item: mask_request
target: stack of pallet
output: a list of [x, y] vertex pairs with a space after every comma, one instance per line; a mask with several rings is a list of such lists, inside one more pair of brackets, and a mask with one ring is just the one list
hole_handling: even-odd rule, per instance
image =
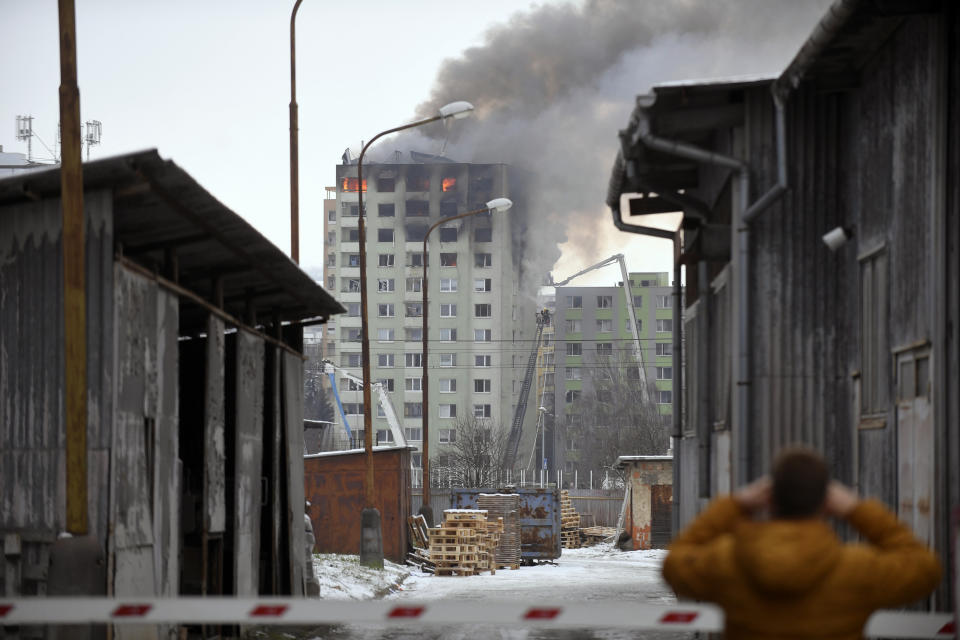
[[469, 576], [485, 570], [495, 571], [495, 565], [490, 561], [502, 530], [502, 521], [488, 521], [486, 511], [477, 509], [451, 509], [444, 511], [444, 522], [440, 527], [429, 529], [429, 556], [434, 565], [434, 574], [442, 576], [448, 575]]
[[429, 529], [424, 516], [419, 515], [409, 516], [407, 520], [411, 547], [412, 545], [413, 551], [407, 553], [407, 564], [419, 567], [423, 571], [432, 573], [434, 570], [434, 566], [429, 554]]
[[497, 569], [502, 568], [518, 569], [521, 562], [521, 542], [519, 514], [520, 498], [518, 494], [501, 493], [495, 494], [488, 494], [480, 493], [477, 499], [477, 506], [481, 509], [486, 510], [490, 519], [502, 518], [503, 527], [499, 542], [496, 547], [492, 566]]
[[580, 528], [580, 516], [573, 507], [568, 490], [561, 490], [561, 540], [563, 548], [572, 549], [581, 547], [579, 526]]
[[602, 542], [611, 540], [615, 537], [617, 532], [616, 528], [608, 527], [595, 526], [593, 527], [586, 527], [579, 530], [584, 541], [584, 546], [591, 546]]

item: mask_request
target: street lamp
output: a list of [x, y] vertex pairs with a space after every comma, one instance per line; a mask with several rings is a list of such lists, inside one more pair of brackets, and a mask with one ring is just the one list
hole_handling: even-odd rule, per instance
[[429, 235], [434, 229], [443, 224], [459, 219], [487, 212], [505, 212], [512, 207], [512, 200], [505, 198], [496, 198], [486, 203], [485, 207], [439, 220], [428, 229], [424, 237], [423, 246], [423, 277], [421, 286], [422, 290], [422, 374], [421, 378], [422, 400], [422, 468], [423, 481], [422, 494], [422, 504], [419, 512], [425, 519], [428, 526], [433, 526], [434, 516], [430, 500], [429, 450], [428, 418], [429, 414], [428, 393], [429, 395], [428, 374], [428, 263], [427, 257]]
[[296, 99], [295, 23], [298, 10], [303, 0], [297, 0], [291, 13], [290, 35], [291, 100], [289, 106], [290, 152], [290, 179], [291, 225], [291, 259], [299, 265], [299, 196], [298, 133], [298, 107]]
[[357, 162], [358, 180], [357, 184], [359, 212], [358, 229], [360, 272], [361, 314], [361, 357], [363, 386], [364, 439], [366, 461], [364, 483], [364, 507], [361, 520], [361, 538], [360, 561], [363, 565], [383, 569], [382, 535], [380, 514], [375, 505], [372, 425], [370, 385], [371, 380], [368, 323], [368, 296], [367, 292], [365, 215], [363, 203], [364, 185], [362, 171], [362, 162], [367, 149], [376, 141], [383, 136], [442, 120], [464, 118], [475, 108], [469, 102], [457, 101], [441, 107], [435, 116], [383, 131], [375, 136], [363, 146]]

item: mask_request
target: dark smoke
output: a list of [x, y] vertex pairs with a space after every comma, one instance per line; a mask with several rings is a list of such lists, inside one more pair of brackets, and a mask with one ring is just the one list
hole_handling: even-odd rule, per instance
[[612, 228], [604, 202], [606, 184], [617, 147], [617, 131], [626, 125], [637, 94], [647, 93], [654, 83], [677, 80], [752, 74], [777, 75], [787, 64], [829, 4], [828, 0], [592, 0], [574, 5], [545, 5], [515, 15], [506, 23], [488, 30], [485, 45], [468, 49], [458, 58], [444, 61], [429, 99], [416, 108], [419, 116], [435, 113], [439, 106], [455, 100], [468, 100], [476, 106], [475, 117], [456, 122], [448, 142], [442, 127], [403, 137], [392, 148], [412, 148], [437, 154], [446, 141], [445, 154], [456, 161], [503, 162], [531, 170], [536, 176], [529, 205], [536, 232], [532, 234], [524, 258], [529, 274], [539, 277], [552, 269], [560, 254], [557, 245], [575, 234], [579, 259], [588, 264], [606, 257], [602, 239]]

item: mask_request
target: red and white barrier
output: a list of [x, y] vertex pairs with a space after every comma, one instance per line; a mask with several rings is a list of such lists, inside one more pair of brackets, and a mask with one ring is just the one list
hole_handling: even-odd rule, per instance
[[[535, 603], [443, 600], [426, 602], [388, 601], [336, 601], [317, 599], [190, 597], [170, 599], [140, 598], [92, 598], [39, 597], [7, 600], [0, 599], [0, 625], [52, 625], [98, 623], [129, 624], [171, 623], [180, 624], [237, 624], [302, 625], [306, 624], [453, 625], [469, 624], [503, 626], [610, 628], [670, 631], [722, 631], [724, 614], [717, 606], [696, 604], [656, 605], [611, 601], [589, 602]], [[933, 638], [954, 638], [953, 614], [882, 611], [871, 617], [866, 629], [866, 637]]]

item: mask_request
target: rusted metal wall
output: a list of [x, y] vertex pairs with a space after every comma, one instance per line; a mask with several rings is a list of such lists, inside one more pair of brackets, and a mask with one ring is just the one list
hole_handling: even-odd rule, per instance
[[[361, 533], [361, 512], [363, 508], [363, 478], [365, 471], [363, 451], [311, 455], [304, 457], [304, 484], [306, 499], [311, 502], [310, 514], [316, 538], [316, 550], [321, 553], [359, 554]], [[410, 454], [408, 449], [374, 449], [375, 491], [376, 506], [381, 514], [384, 557], [402, 563], [407, 551], [407, 516], [412, 515], [410, 507]]]
[[[0, 208], [0, 488], [0, 534], [15, 534], [20, 553], [5, 556], [5, 569], [0, 574], [0, 594], [44, 593], [50, 545], [65, 525], [65, 474], [63, 411], [63, 293], [60, 203], [56, 198]], [[113, 244], [112, 201], [109, 192], [99, 191], [85, 194], [86, 243], [88, 390], [88, 499], [91, 533], [105, 546], [108, 517], [109, 450], [112, 434], [113, 394]]]
[[[555, 488], [538, 488], [524, 487], [514, 490], [520, 497], [520, 505], [518, 510], [521, 538], [521, 556], [525, 562], [555, 559], [561, 556], [561, 519], [560, 490]], [[469, 488], [452, 488], [449, 508], [460, 509], [477, 509], [479, 493], [490, 493], [493, 489]]]

